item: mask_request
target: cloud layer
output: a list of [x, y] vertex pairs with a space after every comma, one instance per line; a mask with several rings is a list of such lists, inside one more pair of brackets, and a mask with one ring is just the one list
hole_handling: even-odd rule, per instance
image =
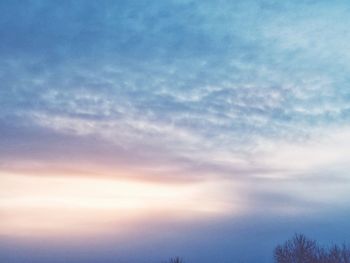
[[[340, 184], [348, 185], [348, 165], [343, 157], [348, 153], [349, 131], [350, 88], [348, 79], [350, 68], [348, 53], [350, 46], [349, 8], [347, 1], [282, 1], [185, 1], [78, 1], [1, 1], [0, 36], [0, 130], [1, 134], [0, 169], [6, 171], [70, 170], [106, 174], [105, 170], [121, 169], [156, 180], [188, 181], [229, 179], [243, 184], [242, 191], [250, 196], [249, 205], [255, 208], [260, 204], [257, 200], [263, 196], [264, 205], [278, 209], [287, 203], [298, 208], [309, 207], [309, 203], [343, 203], [345, 190], [338, 191]], [[313, 191], [313, 183], [320, 184], [319, 193]], [[325, 195], [331, 183], [333, 196]], [[281, 196], [280, 203], [274, 199], [270, 196]]]

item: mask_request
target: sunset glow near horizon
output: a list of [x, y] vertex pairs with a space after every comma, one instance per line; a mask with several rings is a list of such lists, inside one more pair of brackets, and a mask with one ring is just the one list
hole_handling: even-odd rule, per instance
[[[1, 182], [1, 194], [0, 207], [2, 214], [0, 225], [0, 235], [19, 237], [23, 236], [60, 238], [69, 236], [100, 235], [106, 232], [119, 232], [150, 217], [155, 217], [159, 220], [163, 220], [168, 217], [184, 219], [189, 218], [195, 219], [207, 215], [221, 215], [234, 212], [231, 204], [220, 203], [219, 194], [220, 184], [207, 182], [196, 183], [187, 185], [174, 185], [165, 183], [105, 178], [95, 178], [70, 175], [62, 176], [32, 176], [12, 174], [0, 174]], [[215, 191], [215, 186], [217, 193], [208, 198], [208, 191]]]
[[[296, 233], [303, 232], [326, 244], [334, 242], [350, 242], [344, 230], [350, 228], [350, 161], [350, 91], [349, 82], [350, 18], [348, 1], [202, 0], [173, 0], [151, 1], [127, 0], [101, 1], [1, 0], [0, 8], [0, 262], [71, 263], [159, 262], [175, 255], [183, 256], [187, 263], [271, 262], [271, 252], [276, 244]], [[252, 254], [251, 247], [259, 247]]]

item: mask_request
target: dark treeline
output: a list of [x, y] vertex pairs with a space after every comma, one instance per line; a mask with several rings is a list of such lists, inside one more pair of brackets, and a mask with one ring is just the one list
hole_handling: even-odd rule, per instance
[[330, 247], [323, 247], [319, 245], [315, 240], [308, 239], [303, 235], [299, 234], [294, 236], [295, 237], [287, 241], [283, 244], [276, 247], [274, 251], [274, 258], [276, 263], [350, 263], [350, 249], [345, 245], [340, 246], [338, 245], [334, 245]]
[[[282, 244], [276, 246], [273, 253], [274, 262], [277, 263], [350, 263], [350, 248], [345, 245], [334, 245], [330, 247], [322, 247], [314, 240], [309, 239], [301, 234], [296, 234], [292, 239], [288, 240]], [[165, 263], [185, 263], [182, 259], [178, 257], [174, 257]]]

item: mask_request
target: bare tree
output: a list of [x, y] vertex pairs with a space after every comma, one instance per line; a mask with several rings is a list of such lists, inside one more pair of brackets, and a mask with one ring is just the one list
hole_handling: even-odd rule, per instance
[[304, 235], [298, 235], [296, 234], [292, 240], [288, 240], [282, 245], [278, 245], [275, 249], [274, 254], [275, 262], [280, 263], [312, 263], [316, 262], [317, 254], [317, 249], [316, 242], [312, 240], [308, 240]]
[[330, 250], [322, 249], [324, 248], [319, 249], [318, 258], [318, 262], [323, 263], [350, 263], [350, 249], [346, 246], [345, 245], [341, 246], [334, 245], [334, 246], [329, 249]]
[[179, 257], [175, 257], [171, 258], [168, 262], [169, 263], [184, 263], [182, 259]]
[[287, 241], [283, 244], [276, 247], [274, 253], [275, 262], [278, 263], [350, 263], [350, 249], [344, 245], [340, 247], [336, 245], [328, 249], [320, 247], [317, 245], [316, 241], [308, 239], [304, 235], [300, 234], [296, 234], [292, 239]]

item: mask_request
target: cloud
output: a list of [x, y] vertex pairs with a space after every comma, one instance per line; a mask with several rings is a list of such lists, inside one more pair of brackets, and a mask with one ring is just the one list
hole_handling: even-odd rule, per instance
[[[101, 2], [67, 1], [61, 4], [45, 1], [30, 1], [25, 3], [2, 1], [0, 28], [2, 42], [0, 46], [0, 78], [2, 85], [0, 92], [0, 122], [3, 139], [12, 143], [3, 143], [2, 163], [8, 163], [9, 156], [17, 155], [31, 163], [63, 163], [77, 160], [115, 167], [121, 164], [157, 177], [202, 178], [229, 178], [247, 181], [258, 178], [312, 176], [317, 182], [326, 166], [322, 160], [342, 160], [344, 152], [336, 153], [335, 149], [348, 143], [332, 145], [323, 142], [324, 138], [338, 128], [348, 129], [349, 119], [348, 64], [345, 53], [349, 39], [347, 28], [346, 10], [342, 8], [343, 2], [330, 6], [325, 2], [302, 1], [297, 3], [268, 1], [222, 1], [217, 4], [210, 1], [105, 1]], [[309, 147], [316, 141], [323, 145]], [[345, 169], [338, 173], [346, 176]], [[329, 167], [338, 164], [330, 161]], [[67, 158], [61, 156], [70, 151]], [[349, 141], [346, 135], [342, 141]]]

